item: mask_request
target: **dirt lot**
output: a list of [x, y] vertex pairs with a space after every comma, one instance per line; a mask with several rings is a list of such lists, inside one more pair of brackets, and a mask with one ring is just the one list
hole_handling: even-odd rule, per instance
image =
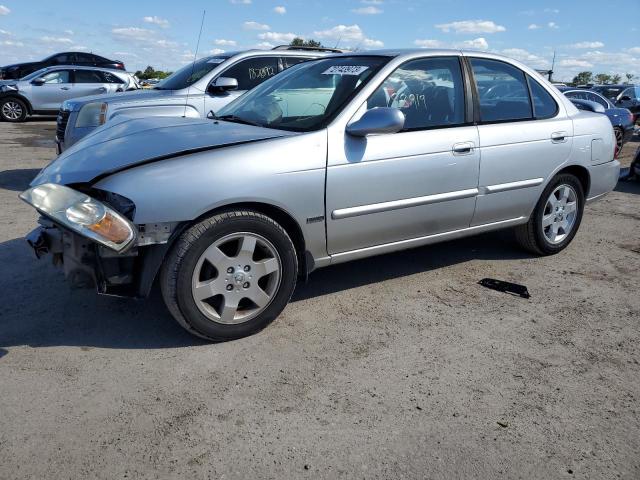
[[[21, 238], [35, 226], [36, 214], [16, 196], [53, 156], [54, 122], [36, 121], [17, 126], [0, 123], [0, 445], [0, 478], [443, 478], [640, 478], [640, 184], [622, 184], [604, 200], [588, 207], [579, 233], [570, 248], [555, 257], [535, 258], [519, 251], [508, 234], [497, 233], [328, 268], [314, 273], [307, 284], [299, 286], [293, 302], [276, 322], [257, 336], [226, 344], [206, 345], [183, 332], [164, 309], [157, 290], [147, 302], [97, 297], [92, 291], [72, 291], [48, 262], [36, 261]], [[482, 288], [476, 283], [485, 276], [525, 283], [533, 296], [529, 301]], [[627, 156], [638, 147], [638, 137], [626, 150]]]

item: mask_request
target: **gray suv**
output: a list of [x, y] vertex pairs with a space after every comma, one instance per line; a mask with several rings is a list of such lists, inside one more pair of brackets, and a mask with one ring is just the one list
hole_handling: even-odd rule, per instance
[[24, 121], [31, 114], [56, 114], [64, 101], [72, 98], [98, 94], [112, 94], [140, 88], [135, 77], [131, 74], [121, 70], [92, 67], [74, 66], [57, 66], [40, 69], [18, 80], [8, 80], [0, 81], [0, 118], [5, 121], [14, 122]]
[[59, 114], [56, 141], [59, 154], [103, 124], [124, 117], [171, 116], [204, 117], [210, 112], [216, 112], [231, 101], [282, 71], [298, 63], [339, 51], [330, 49], [295, 48], [283, 46], [268, 51], [256, 50], [232, 52], [206, 57], [187, 65], [159, 83], [153, 89], [115, 96], [95, 96], [65, 102]]

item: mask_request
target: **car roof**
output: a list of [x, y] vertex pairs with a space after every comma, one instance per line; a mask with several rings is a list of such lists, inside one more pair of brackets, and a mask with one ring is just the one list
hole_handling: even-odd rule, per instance
[[634, 87], [637, 85], [633, 84], [605, 84], [603, 85], [595, 85], [590, 88], [623, 88]]

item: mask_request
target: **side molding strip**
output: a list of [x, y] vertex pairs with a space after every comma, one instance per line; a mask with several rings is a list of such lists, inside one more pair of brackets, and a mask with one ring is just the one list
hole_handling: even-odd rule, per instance
[[376, 213], [418, 206], [425, 205], [466, 198], [475, 197], [480, 191], [476, 188], [444, 193], [398, 200], [334, 210], [331, 217], [335, 220]]
[[536, 179], [531, 179], [512, 182], [481, 187], [483, 194], [497, 193], [506, 191], [537, 186], [542, 184], [544, 180], [543, 178], [534, 178]]

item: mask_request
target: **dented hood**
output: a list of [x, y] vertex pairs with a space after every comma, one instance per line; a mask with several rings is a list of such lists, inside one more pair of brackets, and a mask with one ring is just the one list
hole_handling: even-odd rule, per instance
[[193, 119], [177, 117], [150, 117], [141, 119], [124, 119], [103, 126], [71, 147], [41, 171], [30, 185], [34, 186], [45, 183], [74, 184], [91, 182], [98, 178], [138, 165], [191, 153], [286, 136], [296, 135], [296, 133], [235, 123], [202, 119]]

